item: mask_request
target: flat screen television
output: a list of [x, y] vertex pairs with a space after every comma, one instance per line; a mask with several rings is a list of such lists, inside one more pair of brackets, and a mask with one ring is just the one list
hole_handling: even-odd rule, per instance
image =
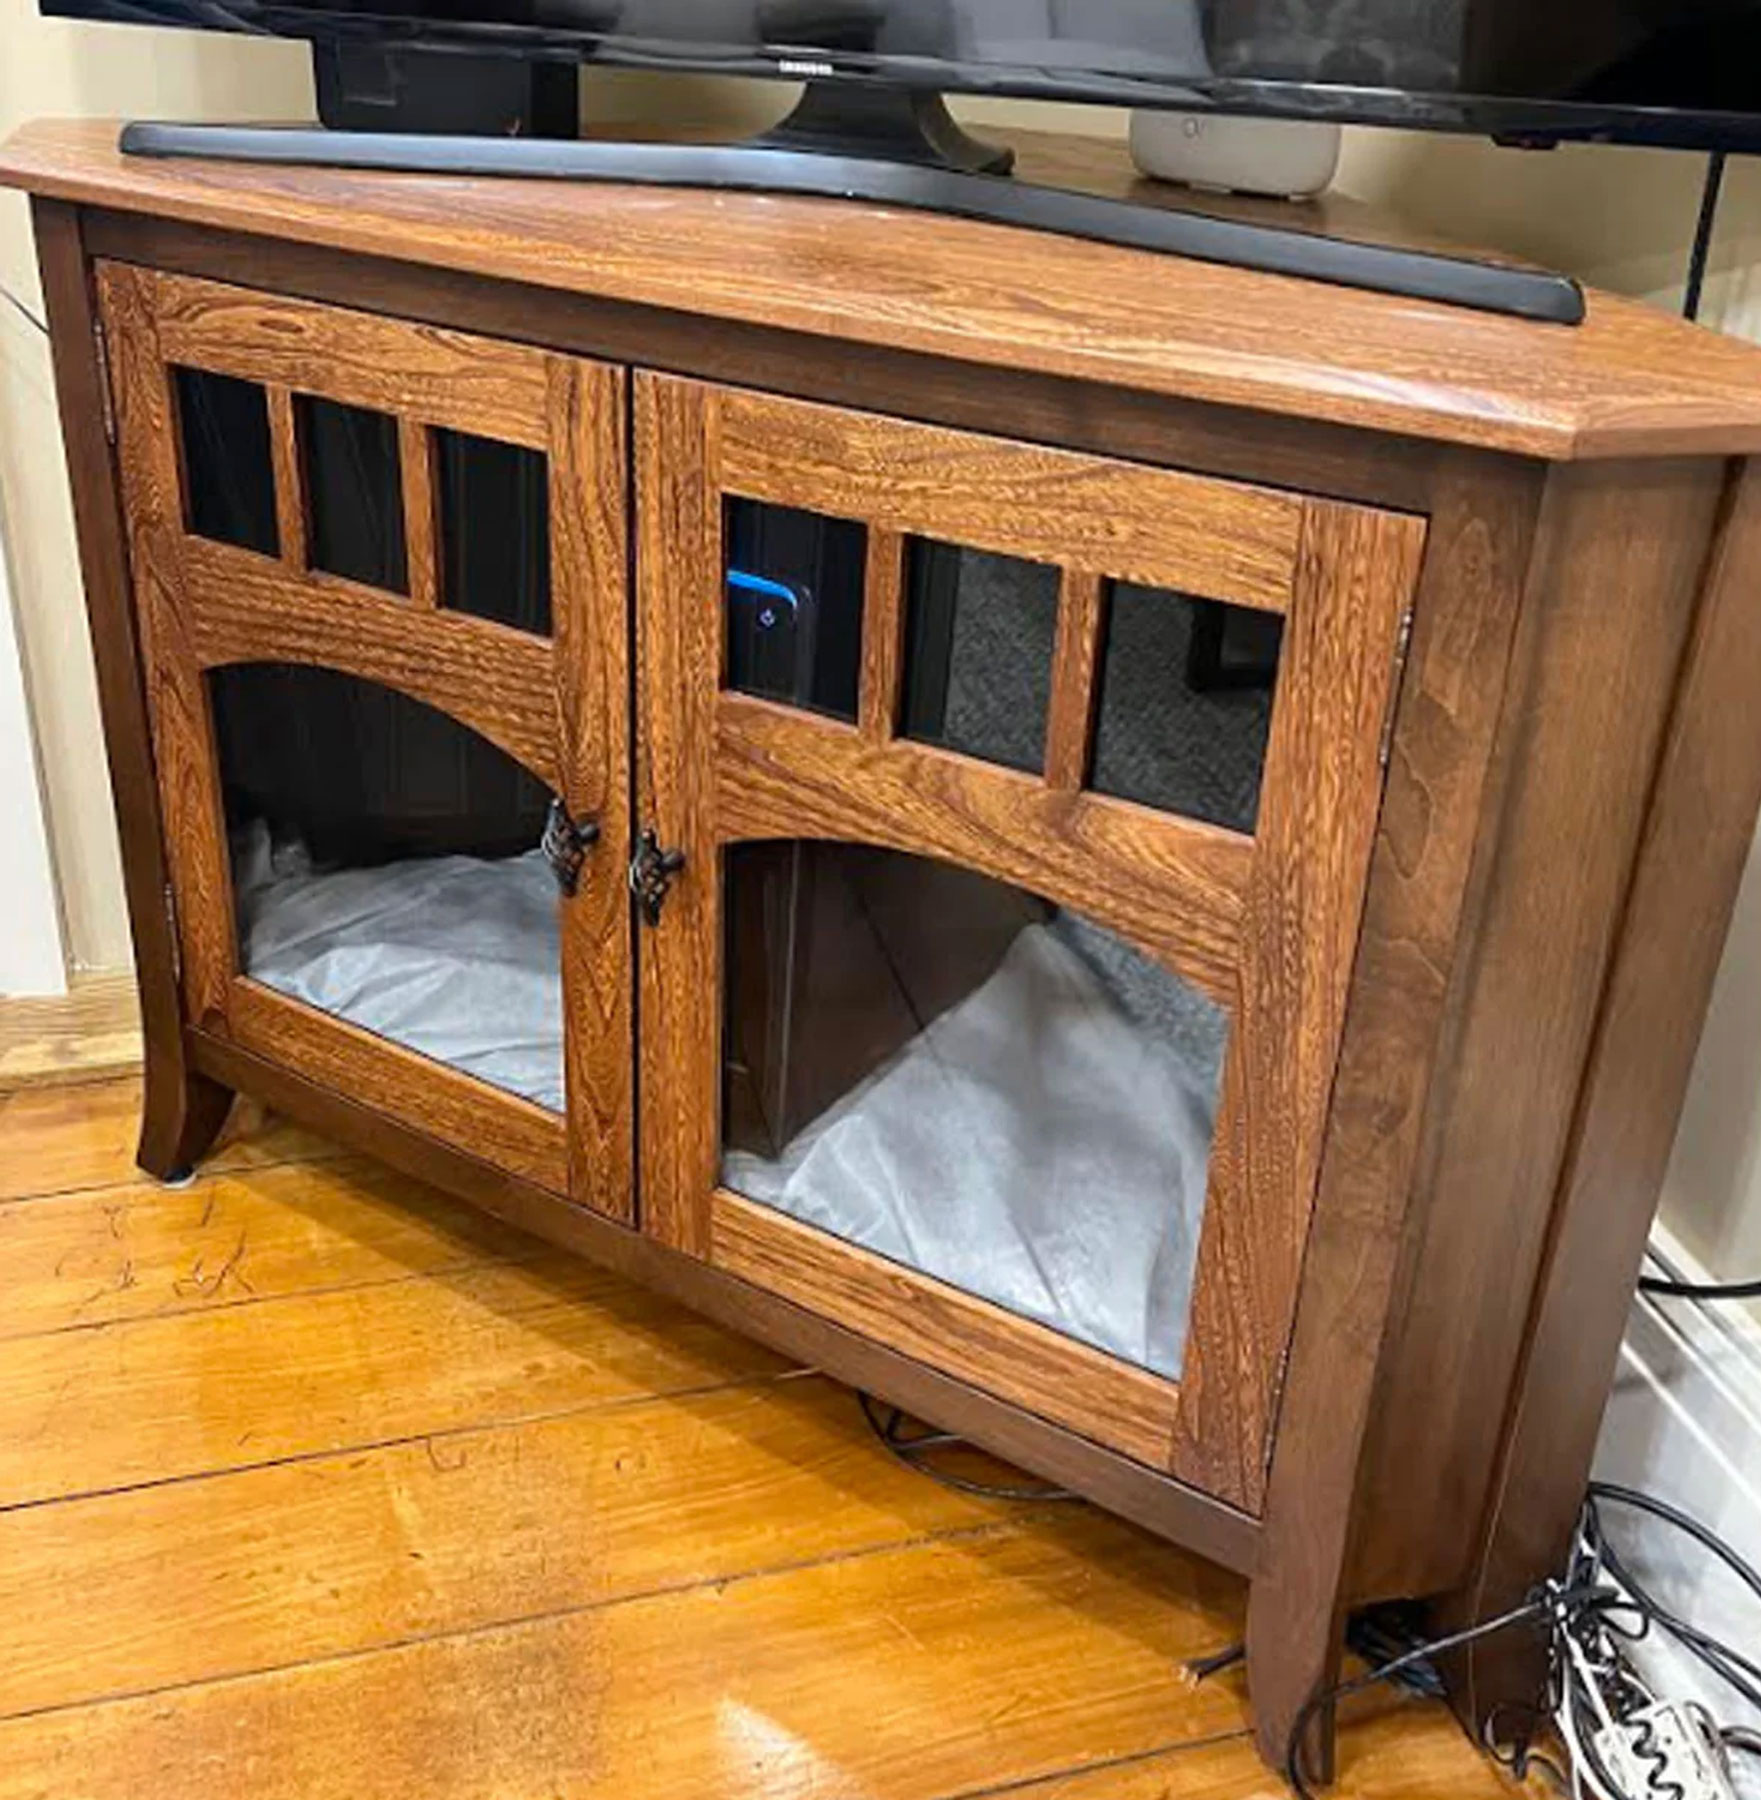
[[[40, 0], [57, 16], [306, 37], [315, 48], [322, 132], [139, 124], [124, 131], [125, 151], [383, 168], [703, 184], [861, 197], [982, 217], [1570, 323], [1582, 318], [1582, 295], [1563, 279], [1253, 225], [998, 182], [1007, 161], [959, 131], [940, 96], [956, 92], [1474, 132], [1528, 144], [1597, 140], [1719, 150], [1761, 150], [1761, 0]], [[574, 74], [582, 64], [804, 78], [807, 98], [780, 131], [744, 147], [576, 144]]]
[[832, 78], [928, 89], [1458, 130], [1526, 140], [1605, 139], [1689, 148], [1761, 149], [1761, 0], [41, 0], [47, 14], [275, 33], [323, 41], [482, 49], [608, 65]]

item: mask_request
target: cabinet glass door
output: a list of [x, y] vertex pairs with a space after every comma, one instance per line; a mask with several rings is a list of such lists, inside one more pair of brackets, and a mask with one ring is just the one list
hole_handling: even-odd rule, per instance
[[100, 274], [161, 782], [187, 1013], [194, 1025], [493, 1163], [617, 1216], [630, 1217], [630, 1064], [623, 380], [618, 372], [528, 349], [135, 268], [105, 265]]
[[1252, 1511], [1258, 1508], [1381, 788], [1380, 746], [1424, 536], [1419, 520], [1129, 464], [645, 374], [637, 390], [641, 655], [638, 821], [670, 864], [654, 882], [641, 939], [643, 1226], [669, 1242]]

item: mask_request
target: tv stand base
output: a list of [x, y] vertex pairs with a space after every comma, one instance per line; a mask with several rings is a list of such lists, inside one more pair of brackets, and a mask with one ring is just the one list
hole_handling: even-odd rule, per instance
[[306, 128], [133, 122], [124, 126], [119, 145], [125, 154], [436, 174], [498, 176], [775, 193], [853, 200], [960, 217], [1558, 324], [1580, 325], [1585, 313], [1582, 288], [1568, 277], [1443, 254], [1341, 240], [1299, 230], [1150, 206], [919, 164], [772, 147], [588, 141], [572, 142], [334, 131]]

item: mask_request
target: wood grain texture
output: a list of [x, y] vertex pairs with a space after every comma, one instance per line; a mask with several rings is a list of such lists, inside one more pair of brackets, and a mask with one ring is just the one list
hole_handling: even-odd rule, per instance
[[304, 470], [291, 388], [278, 384], [266, 388], [265, 395], [270, 427], [271, 457], [280, 563], [296, 574], [305, 574], [308, 564], [308, 525]]
[[536, 1183], [562, 1193], [569, 1192], [568, 1142], [564, 1117], [248, 979], [237, 978], [226, 996], [226, 1032], [245, 1048], [354, 1095], [388, 1114], [498, 1163]]
[[1045, 778], [1049, 788], [1072, 793], [1081, 789], [1087, 780], [1099, 693], [1107, 588], [1102, 576], [1066, 567], [1062, 575], [1046, 731]]
[[[468, 1355], [452, 1367], [482, 1404], [450, 1427], [0, 1512], [0, 1712], [12, 1792], [136, 1793], [175, 1760], [174, 1791], [197, 1800], [235, 1792], [239, 1766], [301, 1794], [360, 1790], [433, 1793], [642, 1791], [659, 1730], [668, 1792], [738, 1797], [823, 1791], [829, 1768], [867, 1793], [945, 1800], [1003, 1781], [1027, 1794], [1148, 1796], [1151, 1770], [1186, 1794], [1270, 1795], [1250, 1769], [1240, 1673], [1195, 1686], [1179, 1677], [1178, 1660], [1238, 1634], [1242, 1585], [1078, 1508], [1006, 1509], [946, 1492], [879, 1453], [846, 1391], [801, 1377], [505, 1417], [506, 1385], [477, 1381]], [[1428, 1793], [1450, 1771], [1456, 1796], [1480, 1794], [1479, 1768], [1443, 1713], [1383, 1703], [1346, 1723], [1346, 1794]], [[308, 1294], [333, 1257], [355, 1253], [356, 1204], [369, 1205], [417, 1266], [441, 1265], [451, 1236], [444, 1217], [381, 1209], [357, 1165], [323, 1195], [302, 1257], [289, 1238], [277, 1266], [285, 1287]], [[234, 1430], [263, 1429], [308, 1404], [309, 1334], [281, 1333], [282, 1375], [233, 1400]], [[401, 1735], [387, 1788], [385, 1669], [426, 1645], [432, 1659], [411, 1688], [423, 1720], [457, 1718], [462, 1736]], [[172, 1247], [191, 1197], [130, 1189], [130, 1236]], [[290, 1171], [228, 1183], [237, 1205], [293, 1213]], [[115, 1395], [110, 1427], [126, 1445], [164, 1391], [150, 1380]], [[267, 1686], [268, 1735], [207, 1710]], [[442, 1319], [455, 1308], [454, 1278], [441, 1272], [400, 1283]], [[151, 1328], [152, 1349], [178, 1330], [224, 1357], [209, 1315], [189, 1313]], [[433, 1367], [402, 1358], [409, 1407], [435, 1382]], [[618, 1361], [619, 1322], [601, 1310], [605, 1360]], [[553, 1200], [599, 1234], [642, 1240]], [[81, 1597], [77, 1607], [39, 1604], [47, 1586]], [[1412, 1787], [1386, 1785], [1400, 1745]], [[370, 1375], [398, 1381], [391, 1358], [374, 1357]], [[312, 1726], [337, 1725], [305, 1761]]]
[[[1534, 1786], [1519, 1787], [1468, 1742], [1441, 1703], [1377, 1697], [1369, 1707], [1354, 1703], [1341, 1722], [1340, 1763], [1335, 1782], [1326, 1791], [1336, 1800], [1510, 1800], [1511, 1795], [1537, 1791]], [[1289, 1787], [1257, 1756], [1251, 1733], [1246, 1733], [1122, 1763], [1111, 1762], [1013, 1790], [1012, 1800], [1169, 1800], [1285, 1800]]]
[[715, 1183], [719, 1154], [721, 864], [706, 752], [714, 740], [719, 662], [720, 509], [704, 476], [713, 465], [709, 393], [698, 385], [640, 373], [636, 376], [638, 762], [636, 831], [655, 830], [662, 846], [682, 850], [687, 862], [668, 899], [664, 930], [645, 931], [639, 946], [639, 1075], [643, 1230], [673, 1248], [703, 1257], [710, 1249], [707, 1197]]
[[133, 585], [164, 824], [164, 853], [176, 912], [185, 1010], [191, 1020], [217, 1022], [224, 1017], [227, 990], [237, 971], [233, 897], [208, 697], [194, 649], [194, 626], [185, 584], [183, 510], [180, 496], [178, 438], [149, 279], [143, 271], [108, 264], [98, 271], [98, 288], [108, 343]]
[[[12, 1617], [0, 1663], [0, 1716], [138, 1694], [597, 1607], [1003, 1523], [1002, 1508], [929, 1483], [877, 1450], [848, 1391], [816, 1378], [596, 1407], [507, 1425], [475, 1424], [421, 1439], [0, 1514], [0, 1598]], [[27, 1602], [49, 1582], [83, 1595], [79, 1608], [47, 1608]], [[199, 1630], [165, 1629], [194, 1614]]]
[[577, 1205], [219, 1038], [193, 1033], [191, 1046], [202, 1070], [270, 1100], [277, 1109], [424, 1180], [438, 1183], [505, 1220], [773, 1348], [1025, 1468], [1229, 1569], [1248, 1573], [1256, 1564], [1260, 1533], [1257, 1521], [1127, 1457], [807, 1310]]
[[1168, 1465], [1179, 1393], [1175, 1384], [931, 1278], [722, 1189], [711, 1198], [712, 1260], [732, 1274], [834, 1317], [905, 1352], [1158, 1468]]
[[[0, 1201], [125, 1184], [145, 1185], [147, 1179], [136, 1170], [134, 1153], [145, 1099], [143, 1078], [129, 1078], [76, 1087], [55, 1086], [0, 1094]], [[334, 1145], [282, 1120], [266, 1120], [260, 1103], [241, 1097], [203, 1170], [210, 1172], [299, 1161], [326, 1160], [342, 1154]]]
[[117, 470], [107, 431], [110, 379], [80, 219], [65, 205], [33, 200], [32, 213], [75, 525], [123, 870], [146, 1064], [137, 1154], [142, 1165], [165, 1174], [186, 1164], [226, 1103], [224, 1091], [192, 1069], [185, 1054], [177, 941], [166, 901], [169, 881], [148, 710]]
[[[1277, 1429], [1261, 1551], [1247, 1627], [1259, 1746], [1269, 1761], [1281, 1755], [1298, 1711], [1339, 1660], [1359, 1467], [1433, 1076], [1442, 1058], [1446, 1007], [1466, 914], [1479, 826], [1495, 776], [1494, 744], [1540, 499], [1537, 473], [1513, 465], [1489, 471], [1462, 469], [1443, 487], [1430, 523], [1409, 662], [1396, 714], [1389, 767]], [[1410, 1512], [1398, 1523], [1414, 1563], [1425, 1553], [1429, 1520]]]
[[462, 1270], [430, 1283], [402, 1281], [12, 1340], [0, 1360], [0, 1417], [8, 1443], [28, 1447], [0, 1464], [0, 1507], [11, 1507], [429, 1434], [475, 1423], [507, 1422], [664, 1392], [704, 1389], [778, 1372], [778, 1359], [596, 1272], [553, 1260], [541, 1266], [501, 1265]]
[[[125, 159], [117, 151], [114, 121], [40, 122], [15, 134], [0, 157], [0, 180], [55, 198], [493, 277], [618, 302], [799, 332], [829, 345], [887, 346], [991, 366], [1102, 382], [1170, 396], [1550, 458], [1736, 452], [1761, 448], [1761, 392], [1756, 351], [1631, 301], [1593, 293], [1586, 325], [1574, 331], [1078, 241], [856, 203], [623, 187]], [[1033, 165], [1053, 184], [1069, 175], [1069, 155], [1055, 145]]]
[[631, 657], [628, 596], [626, 382], [624, 373], [565, 358], [550, 358], [548, 422], [555, 724], [560, 766], [558, 788], [573, 819], [599, 826], [575, 894], [562, 902], [562, 961], [570, 1194], [601, 1213], [630, 1222], [634, 1219], [634, 982], [631, 907], [625, 876], [631, 855], [629, 746]]
[[440, 550], [442, 529], [435, 488], [435, 448], [431, 429], [405, 412], [397, 418], [399, 467], [410, 603], [420, 610], [431, 611], [440, 604]]
[[475, 1800], [486, 1792], [567, 1794], [589, 1800], [636, 1794], [801, 1800], [832, 1787], [885, 1800], [940, 1800], [1068, 1770], [1073, 1762], [1124, 1757], [1241, 1728], [1240, 1690], [1225, 1682], [1191, 1685], [1178, 1665], [1228, 1640], [1239, 1589], [1104, 1519], [1081, 1513], [1037, 1527], [1005, 1528], [488, 1628], [413, 1645], [0, 1725], [0, 1797], [77, 1793], [87, 1800], [189, 1789], [190, 1773], [248, 1754], [254, 1792], [266, 1800], [326, 1800], [358, 1792], [366, 1769], [381, 1800]]
[[[1451, 1610], [1466, 1619], [1518, 1601], [1538, 1569], [1559, 1567], [1571, 1539], [1594, 1450], [1602, 1398], [1611, 1387], [1640, 1267], [1761, 804], [1761, 757], [1752, 720], [1753, 696], [1761, 690], [1761, 616], [1755, 605], [1755, 572], [1761, 552], [1761, 473], [1749, 463], [1734, 479], [1684, 662], [1571, 1137], [1509, 1433], [1482, 1545]], [[1530, 1678], [1525, 1657], [1489, 1650], [1463, 1658], [1457, 1707], [1474, 1726]]]
[[5, 1271], [7, 1300], [0, 1318], [0, 1340], [249, 1303], [306, 1291], [355, 1287], [542, 1254], [537, 1242], [434, 1190], [356, 1158], [205, 1173], [188, 1189], [170, 1190], [141, 1183], [38, 1198], [0, 1208], [0, 1268]]
[[876, 744], [892, 739], [900, 713], [906, 621], [905, 572], [906, 548], [902, 534], [880, 527], [869, 528], [865, 577], [859, 693], [859, 726], [864, 736]]
[[956, 862], [1026, 888], [1121, 932], [1207, 992], [1227, 1002], [1234, 996], [1241, 906], [1254, 858], [1252, 841], [1234, 832], [1104, 796], [1055, 792], [1038, 777], [902, 738], [876, 747], [851, 730], [773, 703], [731, 693], [711, 697], [715, 719], [713, 792], [719, 838], [826, 837], [867, 842]]
[[[665, 530], [655, 505], [643, 547], [663, 569], [641, 614], [648, 637], [669, 660], [666, 686], [643, 685], [644, 725], [693, 811], [689, 867], [707, 867], [720, 846], [741, 840], [832, 838], [940, 857], [1023, 887], [1112, 927], [1238, 1014], [1201, 1252], [1189, 1361], [1195, 1385], [1181, 1384], [1175, 1441], [1154, 1437], [1180, 1479], [1251, 1514], [1262, 1502], [1276, 1389], [1293, 1309], [1381, 788], [1379, 749], [1398, 671], [1399, 630], [1417, 578], [1424, 524], [1408, 517], [1310, 501], [1292, 574], [1284, 677], [1275, 711], [1257, 839], [1096, 796], [1055, 790], [1045, 780], [904, 740], [883, 740], [775, 703], [716, 690], [715, 586], [730, 416], [755, 404], [748, 397], [661, 378], [645, 378], [677, 413], [677, 430], [644, 446], [665, 465], [640, 480], [668, 482], [674, 510]], [[714, 1006], [723, 954], [719, 891], [686, 878], [693, 897], [655, 933], [654, 974], [662, 1007], [693, 1030], [656, 1051], [643, 1111], [673, 1188], [669, 1208], [716, 1211], [721, 1030]], [[1074, 642], [1090, 647], [1087, 681], [1076, 649], [1066, 656], [1064, 748], [1086, 739], [1102, 596], [1098, 576], [1076, 591]], [[766, 483], [800, 500], [781, 412], [765, 411], [746, 429], [768, 459]], [[953, 458], [940, 502], [955, 512], [982, 512], [989, 490]], [[869, 482], [839, 495], [832, 511], [867, 518], [867, 492], [886, 486], [877, 461]], [[1092, 1434], [1138, 1455], [1151, 1440], [1111, 1420]], [[815, 470], [843, 431], [806, 408], [824, 443], [801, 453]], [[673, 1242], [695, 1248], [705, 1239], [700, 1215]], [[717, 1259], [744, 1245], [710, 1234]], [[805, 1301], [813, 1284], [801, 1275], [788, 1291]], [[858, 416], [850, 428], [865, 434], [883, 426]], [[881, 1312], [870, 1308], [858, 1329], [876, 1329]]]
[[1394, 1313], [1363, 1485], [1366, 1526], [1355, 1580], [1371, 1593], [1387, 1586], [1403, 1535], [1389, 1520], [1423, 1519], [1434, 1564], [1397, 1571], [1429, 1592], [1459, 1581], [1483, 1514], [1537, 1280], [1556, 1189], [1682, 655], [1703, 580], [1725, 466], [1696, 461], [1556, 471], [1550, 483], [1525, 600], [1523, 636], [1502, 728], [1505, 778], [1497, 813], [1482, 825], [1480, 856], [1494, 858], [1475, 923], [1470, 982], [1458, 989], [1447, 1062], [1415, 1178], [1421, 1201], [1405, 1290]]
[[1494, 461], [1494, 453], [1384, 436], [1352, 427], [1133, 390], [1110, 376], [1099, 385], [1032, 369], [943, 360], [918, 352], [844, 340], [827, 356], [786, 330], [599, 298], [513, 281], [261, 236], [247, 237], [163, 217], [97, 209], [82, 214], [92, 254], [526, 342], [604, 360], [981, 432], [1382, 507], [1424, 512], [1441, 472], [1465, 460]]
[[149, 270], [135, 272], [144, 303], [156, 318], [161, 349], [167, 361], [330, 398], [348, 404], [542, 449], [545, 444], [547, 377], [543, 354], [526, 347], [377, 317], [343, 308], [317, 307], [291, 298]]
[[294, 577], [277, 563], [230, 546], [190, 537], [181, 545], [183, 610], [188, 622], [183, 652], [196, 670], [242, 662], [273, 661], [329, 667], [399, 691], [459, 720], [510, 755], [553, 789], [561, 786], [551, 646], [521, 631], [464, 614], [414, 611], [409, 601], [333, 578]]
[[1041, 562], [1072, 563], [1123, 580], [1201, 592], [1218, 599], [1280, 612], [1288, 602], [1301, 520], [1300, 502], [1276, 492], [872, 415], [726, 388], [716, 392], [718, 470], [730, 493], [847, 518], [860, 518], [884, 529]]
[[1426, 533], [1419, 520], [1313, 501], [1307, 512], [1298, 585], [1286, 623], [1254, 848], [1241, 925], [1240, 974], [1211, 1163], [1173, 1465], [1176, 1475], [1251, 1512], [1262, 1510], [1277, 1400], [1314, 1200], [1383, 785], [1379, 750], [1397, 688], [1402, 621], [1413, 600]]
[[141, 1066], [143, 1048], [140, 1005], [133, 973], [72, 973], [65, 995], [36, 997], [0, 996], [0, 1096], [21, 1087], [100, 1080], [134, 1072]]

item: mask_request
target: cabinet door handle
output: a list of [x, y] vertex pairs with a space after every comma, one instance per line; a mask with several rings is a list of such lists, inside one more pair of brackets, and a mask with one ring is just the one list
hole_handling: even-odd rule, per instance
[[574, 821], [561, 797], [552, 797], [540, 846], [564, 898], [573, 898], [578, 890], [581, 872], [588, 852], [599, 839], [602, 831], [597, 820]]
[[643, 919], [650, 927], [658, 926], [666, 898], [673, 879], [685, 866], [686, 854], [680, 849], [662, 850], [654, 828], [643, 831], [629, 867], [629, 886], [639, 905]]

